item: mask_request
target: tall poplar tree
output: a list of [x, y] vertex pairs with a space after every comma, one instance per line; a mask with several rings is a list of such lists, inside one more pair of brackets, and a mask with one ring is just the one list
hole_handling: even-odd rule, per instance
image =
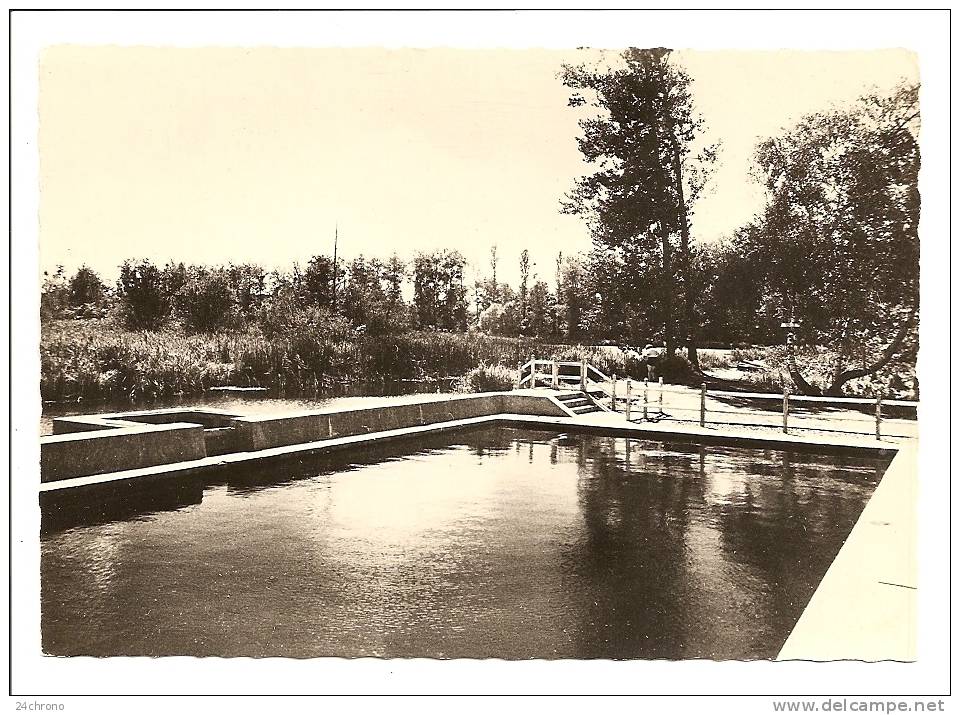
[[[689, 360], [696, 365], [696, 340], [700, 322], [696, 314], [691, 275], [690, 223], [693, 205], [701, 191], [715, 157], [715, 147], [708, 147], [694, 156], [693, 145], [704, 124], [694, 110], [690, 89], [691, 79], [671, 58], [670, 49], [627, 49], [613, 66], [564, 65], [560, 75], [564, 84], [572, 90], [569, 105], [597, 110], [579, 122], [584, 134], [577, 141], [585, 161], [597, 167], [593, 173], [578, 179], [562, 203], [562, 212], [584, 216], [591, 231], [596, 253], [618, 273], [624, 305], [609, 304], [607, 310], [623, 315], [643, 315], [660, 320], [667, 353], [674, 352], [678, 338], [686, 338]], [[681, 316], [677, 316], [675, 296], [681, 297]]]

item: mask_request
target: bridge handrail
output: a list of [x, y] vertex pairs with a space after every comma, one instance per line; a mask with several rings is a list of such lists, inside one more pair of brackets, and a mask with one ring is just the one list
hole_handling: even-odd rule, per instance
[[[519, 367], [521, 376], [518, 385], [530, 382], [534, 384], [537, 378], [552, 379], [552, 365], [560, 367], [575, 367], [579, 369], [583, 366], [581, 361], [563, 361], [532, 359]], [[824, 396], [810, 396], [788, 393], [790, 402], [828, 403], [877, 406], [878, 402], [876, 398], [842, 397]], [[760, 399], [773, 400], [783, 400], [783, 393], [742, 392], [718, 390], [709, 390], [709, 396], [716, 398]], [[612, 379], [590, 363], [586, 363], [587, 377], [588, 381], [604, 388], [606, 383], [613, 383]], [[879, 402], [882, 406], [897, 406], [917, 409], [919, 401], [882, 398]], [[557, 374], [558, 380], [565, 382], [579, 381], [582, 375], [578, 374]], [[679, 390], [668, 387], [658, 387], [663, 393], [686, 394], [686, 390]], [[537, 372], [537, 365], [551, 365], [551, 372]], [[598, 380], [590, 378], [592, 373], [601, 379]], [[529, 371], [526, 376], [522, 376], [524, 371]], [[637, 383], [644, 382], [637, 379]]]

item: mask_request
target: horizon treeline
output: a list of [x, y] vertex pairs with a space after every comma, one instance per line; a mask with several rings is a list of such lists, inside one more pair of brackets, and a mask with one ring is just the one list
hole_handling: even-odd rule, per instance
[[[395, 254], [386, 260], [361, 256], [346, 261], [317, 253], [304, 266], [294, 262], [289, 269], [266, 269], [254, 263], [209, 265], [170, 261], [161, 267], [148, 259], [128, 259], [121, 263], [117, 283], [108, 286], [94, 270], [84, 264], [69, 277], [62, 266], [44, 276], [41, 297], [41, 320], [111, 318], [129, 330], [181, 329], [188, 334], [258, 329], [268, 336], [295, 331], [300, 327], [328, 326], [333, 334], [351, 331], [379, 335], [415, 330], [457, 332], [476, 330], [497, 336], [548, 339], [565, 342], [612, 341], [630, 345], [663, 340], [657, 303], [652, 296], [647, 313], [631, 310], [628, 316], [606, 276], [603, 251], [553, 257], [553, 280], [545, 280], [533, 271], [534, 264], [528, 249], [520, 252], [518, 284], [514, 286], [497, 278], [497, 245], [492, 245], [485, 277], [466, 281], [467, 260], [456, 249], [417, 253], [408, 261]], [[697, 248], [698, 268], [711, 279], [703, 287], [704, 343], [763, 343], [777, 341], [776, 315], [764, 319], [758, 295], [751, 295], [744, 268], [726, 243]], [[653, 271], [645, 280], [651, 293], [661, 288]]]

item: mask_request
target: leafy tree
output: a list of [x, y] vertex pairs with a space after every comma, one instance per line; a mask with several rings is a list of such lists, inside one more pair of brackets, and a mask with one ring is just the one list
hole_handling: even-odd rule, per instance
[[657, 250], [648, 251], [633, 245], [614, 247], [596, 245], [587, 258], [585, 274], [581, 279], [579, 298], [582, 306], [581, 327], [595, 338], [612, 338], [636, 344], [664, 339], [664, 331], [668, 315], [666, 298], [671, 297], [673, 288], [656, 279], [662, 268]]
[[545, 281], [536, 281], [529, 291], [527, 314], [528, 335], [540, 337], [544, 337], [553, 334], [554, 323], [553, 319], [555, 304], [555, 299]]
[[471, 302], [474, 310], [475, 324], [479, 327], [480, 317], [486, 306], [485, 304], [487, 296], [484, 287], [484, 280], [477, 278], [472, 283], [470, 287], [470, 292]]
[[296, 275], [293, 280], [297, 285], [298, 290], [302, 292], [303, 298], [310, 304], [317, 307], [333, 307], [335, 293], [340, 289], [336, 282], [340, 280], [340, 270], [338, 265], [335, 270], [333, 259], [324, 255], [314, 255], [300, 274], [295, 266]]
[[62, 318], [70, 301], [70, 289], [63, 265], [58, 265], [52, 274], [44, 270], [40, 306], [41, 320]]
[[752, 261], [765, 269], [765, 290], [779, 305], [783, 319], [796, 318], [803, 324], [798, 339], [830, 348], [836, 356], [833, 370], [823, 390], [806, 380], [791, 348], [788, 365], [793, 381], [804, 393], [840, 395], [845, 382], [876, 373], [902, 351], [915, 327], [919, 298], [919, 250], [918, 227], [920, 200], [917, 182], [920, 158], [917, 136], [919, 129], [918, 86], [902, 86], [888, 96], [868, 95], [848, 109], [836, 109], [807, 116], [791, 131], [762, 143], [756, 156], [770, 197], [759, 228], [750, 234], [747, 249]]
[[176, 263], [169, 260], [160, 273], [161, 289], [171, 314], [180, 313], [183, 307], [184, 296], [182, 294], [182, 290], [189, 278], [187, 266], [182, 262]]
[[71, 278], [69, 284], [69, 301], [71, 306], [76, 307], [90, 304], [97, 305], [103, 301], [106, 289], [98, 274], [88, 266], [82, 265]]
[[263, 268], [254, 264], [230, 264], [226, 270], [231, 290], [235, 296], [237, 308], [243, 317], [249, 319], [261, 305], [267, 294], [267, 274]]
[[457, 251], [444, 250], [431, 253], [418, 253], [414, 261], [414, 307], [418, 326], [422, 328], [436, 328], [461, 331], [466, 330], [467, 318], [466, 291], [463, 275], [466, 259]]
[[519, 315], [520, 329], [521, 333], [526, 333], [529, 328], [529, 317], [528, 313], [529, 305], [529, 288], [530, 270], [531, 264], [528, 250], [524, 249], [520, 255]]
[[552, 316], [553, 322], [552, 333], [556, 336], [561, 335], [562, 313], [562, 280], [563, 254], [561, 250], [557, 255], [555, 263], [556, 272], [555, 273], [555, 289]]
[[[395, 274], [376, 259], [366, 260], [361, 256], [352, 261], [348, 269], [348, 280], [343, 292], [342, 313], [356, 325], [364, 327], [370, 334], [377, 335], [396, 331], [401, 322], [394, 316], [402, 306], [396, 302], [399, 298], [398, 289], [391, 281], [395, 280]], [[385, 274], [390, 278], [387, 282], [387, 289], [394, 294], [389, 299], [383, 285]]]
[[569, 341], [580, 341], [585, 333], [585, 313], [590, 302], [588, 277], [581, 258], [577, 256], [571, 256], [564, 259], [561, 269], [560, 284], [558, 292], [559, 310], [563, 317], [563, 334]]
[[408, 306], [404, 300], [402, 290], [408, 276], [408, 265], [395, 253], [382, 265], [382, 279], [385, 299], [386, 303], [385, 308], [389, 321], [390, 327], [393, 332], [399, 332], [409, 327]]
[[398, 310], [403, 304], [402, 287], [407, 277], [407, 265], [395, 252], [383, 266], [383, 278], [385, 285], [385, 295], [388, 302], [394, 310]]
[[701, 336], [705, 341], [722, 344], [747, 343], [769, 344], [781, 338], [779, 310], [772, 314], [768, 309], [769, 303], [763, 299], [762, 268], [748, 257], [742, 247], [752, 226], [740, 230], [734, 238], [699, 247], [693, 253], [695, 268], [693, 275], [698, 277], [698, 291], [697, 312], [702, 318]]
[[178, 310], [187, 329], [196, 332], [213, 332], [231, 327], [237, 318], [236, 307], [237, 302], [229, 271], [222, 268], [209, 269], [205, 267], [192, 266], [188, 273], [188, 277], [179, 292], [180, 298]]
[[161, 326], [169, 316], [171, 308], [170, 295], [164, 284], [164, 273], [148, 259], [135, 262], [128, 259], [120, 266], [120, 276], [117, 283], [117, 292], [124, 321], [127, 326], [134, 329], [154, 329]]
[[[584, 216], [592, 232], [596, 249], [613, 265], [607, 280], [618, 282], [619, 303], [608, 300], [605, 308], [591, 307], [594, 312], [605, 310], [609, 319], [599, 316], [596, 324], [610, 323], [613, 316], [656, 316], [663, 326], [663, 336], [668, 353], [674, 350], [679, 332], [686, 336], [690, 360], [696, 363], [696, 334], [699, 322], [695, 313], [695, 294], [692, 288], [689, 228], [693, 205], [705, 185], [708, 170], [715, 157], [715, 147], [708, 147], [695, 157], [691, 151], [695, 140], [704, 122], [694, 111], [690, 91], [690, 77], [670, 59], [670, 49], [627, 49], [616, 65], [601, 68], [582, 65], [564, 65], [560, 78], [573, 92], [569, 104], [574, 107], [590, 106], [596, 113], [579, 121], [584, 135], [577, 140], [585, 161], [598, 167], [594, 173], [578, 180], [562, 204], [563, 212]], [[678, 330], [674, 292], [683, 296], [682, 330]], [[648, 296], [653, 285], [658, 294], [655, 300]], [[634, 327], [627, 332], [638, 333], [640, 328]], [[634, 272], [642, 270], [642, 281]]]
[[490, 276], [475, 281], [474, 288], [474, 292], [475, 302], [480, 312], [484, 311], [492, 305], [498, 303], [503, 303], [502, 287], [497, 278], [497, 270], [499, 263], [498, 244], [493, 244], [490, 249], [489, 265], [491, 272]]
[[482, 331], [493, 334], [505, 334], [501, 332], [502, 328], [501, 323], [504, 313], [504, 306], [499, 303], [493, 303], [481, 312], [478, 321], [478, 325]]

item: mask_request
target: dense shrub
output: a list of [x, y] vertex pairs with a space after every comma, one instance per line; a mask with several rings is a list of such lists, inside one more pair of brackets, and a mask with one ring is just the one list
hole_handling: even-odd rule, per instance
[[354, 337], [355, 331], [350, 322], [342, 316], [334, 313], [328, 308], [305, 304], [291, 290], [282, 290], [265, 302], [257, 316], [257, 324], [264, 335], [269, 339], [303, 339], [320, 341], [346, 340]]
[[187, 279], [179, 292], [179, 312], [187, 329], [196, 332], [208, 332], [228, 328], [237, 321], [236, 298], [228, 275], [222, 269], [213, 271], [197, 271]]
[[162, 273], [150, 260], [143, 260], [136, 263], [127, 259], [121, 266], [117, 289], [123, 319], [126, 326], [133, 329], [156, 329], [167, 319], [171, 306], [170, 296], [165, 289]]
[[454, 388], [459, 392], [472, 393], [506, 391], [512, 389], [516, 379], [516, 371], [501, 365], [493, 365], [481, 364], [457, 380]]
[[98, 274], [85, 264], [73, 275], [69, 282], [69, 301], [71, 306], [76, 307], [87, 305], [95, 306], [101, 303], [105, 297], [106, 289]]
[[107, 289], [95, 271], [84, 265], [68, 280], [63, 265], [58, 267], [52, 274], [45, 271], [42, 285], [40, 306], [41, 320], [45, 322], [65, 318], [85, 319], [106, 317], [110, 309]]
[[44, 271], [40, 302], [40, 310], [41, 320], [45, 322], [63, 317], [69, 304], [69, 287], [64, 268], [61, 264], [53, 273]]
[[700, 376], [694, 371], [690, 363], [684, 355], [676, 354], [669, 356], [664, 355], [657, 360], [655, 364], [655, 368], [656, 376], [664, 378], [664, 382], [676, 384], [698, 384], [701, 380]]

